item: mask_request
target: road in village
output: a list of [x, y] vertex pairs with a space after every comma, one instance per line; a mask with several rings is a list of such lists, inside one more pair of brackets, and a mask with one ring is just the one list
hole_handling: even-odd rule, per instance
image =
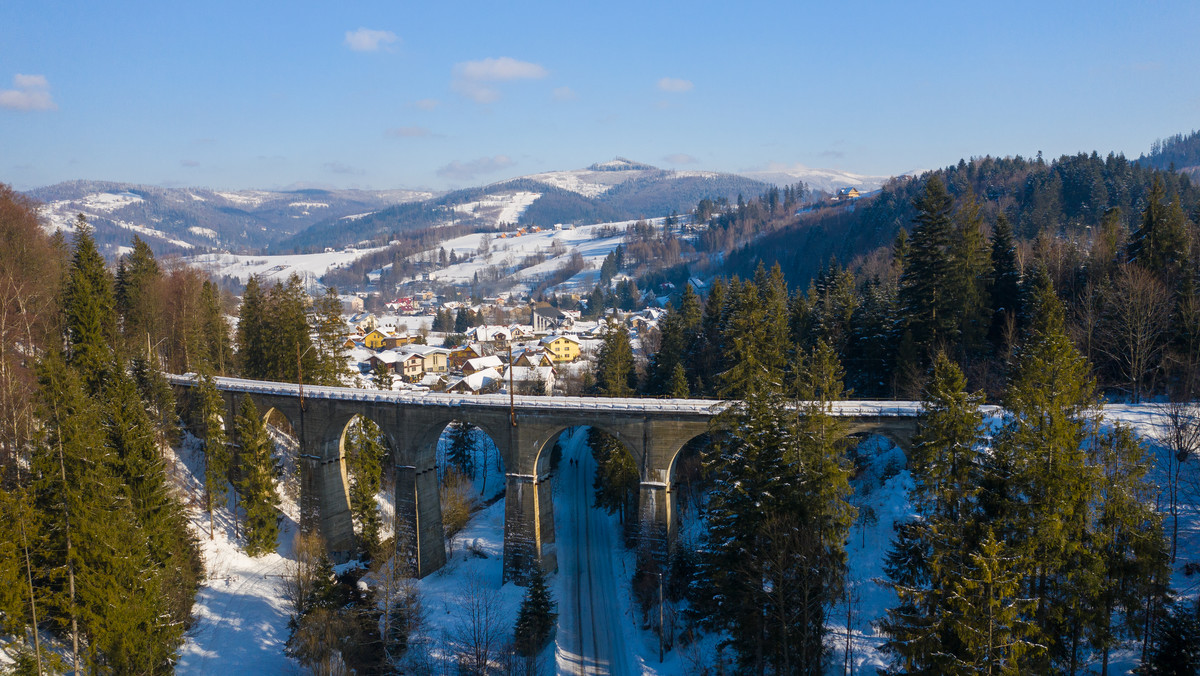
[[616, 538], [611, 518], [599, 509], [593, 508], [593, 480], [596, 464], [588, 447], [586, 428], [575, 428], [569, 437], [563, 436], [564, 453], [555, 481], [559, 483], [555, 498], [555, 509], [558, 562], [562, 594], [558, 604], [557, 672], [574, 676], [627, 675], [632, 659], [625, 646], [619, 602], [618, 577], [614, 574], [612, 549]]

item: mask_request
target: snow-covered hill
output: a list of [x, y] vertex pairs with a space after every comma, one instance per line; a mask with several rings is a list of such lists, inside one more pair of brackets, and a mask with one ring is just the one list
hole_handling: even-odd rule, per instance
[[800, 164], [791, 165], [774, 165], [760, 171], [741, 172], [741, 175], [775, 185], [790, 185], [802, 181], [815, 191], [833, 193], [844, 187], [854, 187], [863, 192], [879, 189], [890, 177], [867, 175], [832, 169], [810, 168]]
[[143, 238], [158, 254], [191, 253], [197, 250], [256, 250], [324, 219], [366, 215], [395, 204], [432, 197], [432, 193], [401, 190], [377, 191], [329, 190], [266, 191], [262, 190], [220, 191], [198, 188], [175, 188], [97, 181], [73, 181], [31, 190], [28, 195], [42, 203], [40, 211], [48, 230], [73, 230], [77, 214], [83, 214], [93, 228], [102, 252], [111, 259], [120, 254], [135, 234]]

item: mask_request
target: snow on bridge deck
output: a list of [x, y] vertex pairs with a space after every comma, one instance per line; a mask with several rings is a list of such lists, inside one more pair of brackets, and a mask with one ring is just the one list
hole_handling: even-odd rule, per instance
[[[564, 396], [513, 396], [512, 403], [516, 409], [531, 410], [559, 409], [563, 410], [612, 411], [651, 414], [676, 414], [713, 416], [724, 410], [731, 403], [727, 400], [589, 397]], [[511, 402], [508, 394], [471, 395], [428, 392], [397, 392], [354, 388], [305, 385], [302, 392], [305, 398], [452, 407], [507, 407]], [[834, 402], [833, 414], [842, 417], [875, 417], [908, 418], [919, 415], [922, 404], [918, 401], [870, 400]], [[218, 390], [265, 394], [280, 396], [299, 396], [296, 384], [223, 377], [214, 377]], [[192, 386], [195, 382], [195, 374], [175, 375], [167, 374], [168, 380], [177, 385]]]

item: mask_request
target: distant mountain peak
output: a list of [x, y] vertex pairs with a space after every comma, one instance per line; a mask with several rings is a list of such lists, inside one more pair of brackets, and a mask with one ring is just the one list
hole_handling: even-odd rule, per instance
[[636, 171], [657, 170], [658, 168], [651, 165], [637, 162], [619, 156], [607, 162], [594, 163], [587, 168], [591, 171]]

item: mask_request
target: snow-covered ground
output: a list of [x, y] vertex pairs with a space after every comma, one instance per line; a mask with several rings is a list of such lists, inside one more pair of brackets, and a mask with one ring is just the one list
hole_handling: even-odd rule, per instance
[[237, 278], [240, 282], [246, 282], [253, 275], [259, 275], [270, 282], [286, 280], [293, 272], [303, 278], [318, 278], [330, 270], [346, 265], [369, 253], [380, 250], [382, 248], [364, 249], [347, 248], [340, 251], [306, 254], [266, 255], [242, 255], [219, 253], [197, 255], [186, 259], [188, 263], [218, 276], [225, 275]]
[[[585, 428], [574, 428], [562, 434], [563, 462], [553, 476], [558, 572], [549, 578], [560, 613], [557, 640], [540, 656], [546, 673], [576, 673], [580, 655], [598, 653], [587, 645], [607, 647], [625, 660], [613, 660], [614, 673], [676, 675], [693, 674], [703, 665], [711, 665], [718, 636], [702, 635], [697, 643], [686, 647], [679, 641], [659, 664], [656, 634], [644, 627], [629, 587], [636, 555], [620, 546], [621, 532], [617, 519], [591, 507], [591, 458]], [[208, 540], [208, 519], [202, 504], [203, 457], [194, 438], [188, 436], [169, 460], [186, 499], [205, 558], [208, 577], [197, 598], [194, 625], [188, 631], [177, 668], [180, 673], [300, 673], [300, 666], [283, 654], [289, 616], [280, 578], [291, 560], [298, 513], [294, 447], [276, 433], [277, 449], [289, 478], [282, 487], [284, 519], [277, 552], [257, 559], [246, 556], [233, 536], [231, 511], [218, 509], [214, 540]], [[890, 546], [895, 524], [912, 516], [908, 495], [912, 482], [903, 451], [878, 435], [859, 446], [863, 470], [854, 480], [853, 501], [861, 513], [849, 537], [849, 612], [845, 600], [829, 611], [830, 674], [841, 674], [845, 658], [847, 617], [850, 625], [850, 661], [857, 673], [869, 673], [887, 663], [874, 624], [897, 599], [883, 582], [883, 559]], [[508, 637], [524, 590], [502, 582], [505, 472], [488, 437], [476, 430], [475, 494], [483, 501], [500, 498], [475, 513], [464, 530], [455, 537], [446, 567], [417, 582], [427, 619], [413, 646], [435, 660], [449, 651], [464, 622], [464, 588], [491, 597]], [[1182, 575], [1182, 564], [1200, 553], [1200, 507], [1189, 501], [1181, 515], [1179, 563], [1174, 573], [1173, 588], [1186, 597], [1198, 593], [1196, 580]], [[1129, 424], [1148, 443], [1159, 436], [1165, 415], [1157, 404], [1106, 406], [1107, 421]], [[1129, 673], [1136, 663], [1136, 651], [1114, 652], [1113, 673]], [[689, 516], [681, 530], [681, 543], [696, 543], [699, 523]], [[386, 525], [391, 523], [392, 497], [384, 494], [380, 499]], [[988, 409], [987, 426], [994, 428], [999, 422], [997, 409]], [[1164, 484], [1162, 469], [1151, 467], [1151, 480]], [[439, 446], [439, 466], [444, 466], [445, 436]], [[1157, 457], [1162, 450], [1150, 442], [1150, 451]], [[886, 404], [908, 413], [909, 405]], [[870, 411], [884, 403], [865, 404]]]
[[[208, 578], [199, 591], [193, 611], [194, 623], [187, 633], [176, 668], [179, 674], [299, 674], [301, 667], [283, 653], [288, 636], [288, 605], [283, 592], [283, 576], [292, 560], [293, 542], [298, 532], [297, 523], [299, 512], [295, 486], [284, 485], [281, 490], [283, 519], [276, 552], [255, 558], [248, 556], [235, 536], [232, 512], [226, 506], [215, 510], [215, 539], [209, 539], [209, 524], [203, 501], [204, 458], [198, 439], [186, 434], [182, 445], [172, 460], [177, 483], [181, 486], [190, 509], [191, 523], [199, 541]], [[294, 467], [293, 457], [286, 461]]]
[[[625, 229], [637, 221], [617, 222], [580, 226], [558, 230], [551, 228], [518, 236], [507, 232], [503, 238], [495, 233], [478, 233], [465, 235], [442, 242], [439, 246], [463, 261], [430, 273], [433, 280], [449, 284], [470, 284], [477, 274], [493, 266], [510, 269], [520, 266], [528, 257], [540, 254], [547, 256], [543, 262], [517, 270], [512, 277], [517, 280], [536, 283], [538, 279], [562, 268], [576, 251], [583, 257], [586, 269], [562, 284], [560, 289], [592, 287], [603, 259], [625, 240]], [[484, 237], [489, 241], [487, 256], [479, 254]], [[649, 219], [660, 226], [662, 219]]]

